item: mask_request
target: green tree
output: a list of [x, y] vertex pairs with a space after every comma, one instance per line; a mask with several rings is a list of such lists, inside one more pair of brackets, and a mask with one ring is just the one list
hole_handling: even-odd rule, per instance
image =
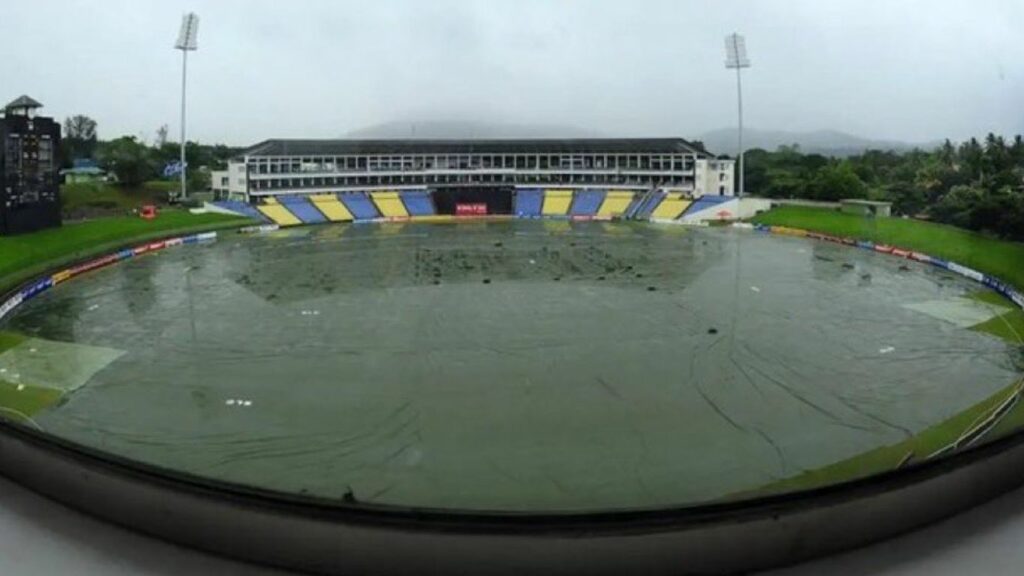
[[205, 191], [210, 189], [211, 183], [211, 174], [209, 169], [205, 166], [195, 169], [189, 169], [187, 173], [187, 180], [186, 184], [189, 192]]
[[957, 157], [956, 150], [951, 141], [947, 137], [938, 151], [938, 156], [941, 162], [946, 165], [951, 167], [955, 165]]
[[895, 181], [882, 188], [883, 192], [882, 199], [893, 203], [893, 211], [897, 214], [913, 216], [921, 213], [926, 206], [926, 199], [923, 191], [910, 182], [902, 181]]
[[765, 191], [765, 196], [771, 198], [801, 198], [808, 197], [807, 187], [808, 183], [806, 178], [802, 174], [795, 170], [784, 168], [773, 167], [767, 171], [767, 177], [770, 183]]
[[1017, 167], [1024, 168], [1024, 137], [1019, 134], [1015, 136], [1013, 141], [1009, 148], [1009, 151], [1012, 163]]
[[954, 186], [936, 203], [930, 208], [930, 213], [936, 220], [965, 228], [971, 228], [973, 207], [981, 203], [985, 195], [984, 190], [978, 186], [958, 184]]
[[819, 154], [806, 154], [800, 160], [799, 165], [805, 173], [811, 173], [821, 169], [829, 164], [829, 159], [823, 155]]
[[753, 148], [745, 152], [744, 157], [745, 188], [747, 192], [756, 195], [764, 195], [770, 184], [770, 181], [767, 175], [771, 154], [767, 151], [759, 148]]
[[131, 187], [137, 186], [157, 176], [157, 165], [150, 148], [138, 142], [134, 136], [125, 136], [111, 141], [102, 143], [97, 150], [97, 159], [102, 167], [115, 175], [120, 184]]
[[[238, 154], [239, 149], [221, 145], [205, 145], [194, 142], [188, 142], [186, 146], [186, 160], [190, 172], [204, 167], [214, 170], [221, 170], [226, 169], [228, 160]], [[180, 158], [180, 145], [176, 142], [166, 142], [153, 148], [153, 156], [160, 170], [168, 164], [178, 162]]]
[[867, 187], [854, 170], [851, 162], [845, 160], [821, 167], [815, 173], [808, 190], [810, 194], [814, 199], [826, 201], [835, 201], [854, 198], [867, 198]]
[[73, 160], [93, 158], [97, 143], [97, 122], [86, 115], [75, 115], [65, 119], [63, 127], [62, 152], [63, 164], [70, 165]]
[[961, 144], [958, 150], [958, 158], [963, 167], [967, 172], [967, 176], [972, 180], [983, 179], [985, 172], [985, 155], [984, 150], [976, 138], [973, 138]]
[[932, 152], [916, 149], [904, 152], [869, 150], [842, 160], [802, 153], [797, 145], [782, 146], [773, 152], [757, 149], [748, 152], [748, 182], [754, 183], [749, 189], [756, 194], [771, 198], [808, 198], [833, 201], [845, 198], [867, 198], [891, 201], [896, 213], [913, 216], [924, 215], [940, 221], [975, 230], [985, 230], [1004, 237], [1024, 239], [1024, 137], [1017, 135], [1010, 139], [989, 133], [982, 141], [974, 138], [958, 144], [947, 140]]

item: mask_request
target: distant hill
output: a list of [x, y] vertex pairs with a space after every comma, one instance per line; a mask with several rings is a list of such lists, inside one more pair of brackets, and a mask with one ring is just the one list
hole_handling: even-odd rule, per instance
[[[354, 139], [507, 139], [556, 138], [599, 138], [616, 136], [570, 125], [521, 124], [447, 120], [411, 121], [413, 120], [386, 122], [351, 131], [342, 137]], [[877, 149], [903, 151], [916, 147], [927, 149], [939, 146], [942, 142], [913, 143], [865, 138], [834, 130], [823, 130], [804, 132], [765, 130], [746, 128], [744, 132], [745, 149], [762, 148], [772, 151], [782, 145], [798, 144], [802, 152], [839, 156], [847, 156], [860, 153], [867, 149]], [[726, 128], [698, 134], [677, 134], [682, 138], [702, 142], [711, 153], [733, 155], [736, 147], [736, 128]]]
[[[822, 130], [807, 132], [795, 132], [744, 128], [744, 149], [761, 148], [772, 151], [783, 145], [797, 144], [803, 152], [839, 156], [846, 156], [858, 154], [868, 149], [876, 149], [901, 151], [916, 148], [929, 149], [939, 146], [941, 142], [912, 143], [888, 140], [876, 140], [865, 138], [834, 130]], [[734, 155], [737, 144], [735, 127], [707, 132], [695, 138], [704, 142], [708, 149], [714, 153]]]
[[370, 126], [349, 132], [343, 137], [357, 139], [518, 139], [543, 138], [591, 138], [604, 136], [599, 133], [573, 126], [516, 124], [511, 124], [465, 121], [393, 121]]

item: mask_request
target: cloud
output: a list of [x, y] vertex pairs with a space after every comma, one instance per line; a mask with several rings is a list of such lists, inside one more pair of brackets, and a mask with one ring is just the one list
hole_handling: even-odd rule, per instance
[[172, 48], [181, 14], [191, 9], [201, 14], [200, 50], [189, 59], [189, 131], [201, 141], [245, 144], [270, 137], [329, 137], [378, 122], [448, 118], [530, 124], [576, 125], [597, 132], [627, 135], [691, 135], [735, 123], [735, 78], [723, 67], [722, 38], [733, 30], [746, 34], [754, 66], [744, 74], [748, 124], [767, 129], [839, 129], [870, 137], [921, 141], [945, 137], [962, 138], [991, 131], [1009, 133], [1024, 131], [1024, 45], [1018, 41], [1024, 8], [1018, 1], [819, 1], [661, 0], [631, 2], [586, 0], [382, 0], [377, 2], [279, 1], [40, 0], [7, 6], [1, 25], [0, 77], [8, 99], [27, 92], [47, 105], [46, 111], [59, 117], [82, 112], [97, 118], [102, 137], [133, 133], [149, 137], [164, 123], [177, 133], [181, 55]]

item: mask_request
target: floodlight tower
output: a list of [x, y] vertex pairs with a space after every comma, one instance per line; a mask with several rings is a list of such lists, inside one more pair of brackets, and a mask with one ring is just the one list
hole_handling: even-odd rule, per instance
[[186, 94], [187, 56], [188, 52], [197, 50], [197, 36], [199, 17], [194, 13], [189, 12], [183, 16], [181, 26], [175, 48], [182, 51], [182, 85], [181, 94], [180, 159], [181, 200], [185, 199], [187, 194], [186, 183], [187, 170], [186, 163]]
[[741, 69], [750, 67], [750, 62], [747, 56], [744, 36], [734, 33], [725, 38], [726, 54], [726, 69], [736, 69], [738, 108], [738, 169], [739, 173], [738, 188], [738, 194], [741, 198], [744, 193], [744, 163], [743, 140], [743, 113], [741, 79]]

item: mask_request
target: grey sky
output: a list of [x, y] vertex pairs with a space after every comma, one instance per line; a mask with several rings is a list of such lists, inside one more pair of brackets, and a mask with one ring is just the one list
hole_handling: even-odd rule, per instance
[[0, 20], [0, 99], [6, 101], [24, 92], [42, 101], [53, 116], [85, 113], [97, 119], [102, 138], [132, 133], [150, 139], [161, 123], [178, 129], [180, 53], [172, 49], [181, 14], [192, 9], [201, 15], [199, 50], [190, 57], [190, 139], [244, 145], [269, 137], [333, 137], [367, 125], [394, 120], [466, 119], [517, 123], [573, 125], [611, 135], [691, 135], [735, 124], [735, 78], [723, 68], [723, 37], [734, 30], [746, 34], [753, 66], [745, 76], [747, 125], [765, 129], [806, 130], [833, 128], [868, 137], [914, 141], [1024, 131], [1024, 0], [875, 0], [695, 1], [499, 0], [251, 1], [35, 0], [5, 4]]

